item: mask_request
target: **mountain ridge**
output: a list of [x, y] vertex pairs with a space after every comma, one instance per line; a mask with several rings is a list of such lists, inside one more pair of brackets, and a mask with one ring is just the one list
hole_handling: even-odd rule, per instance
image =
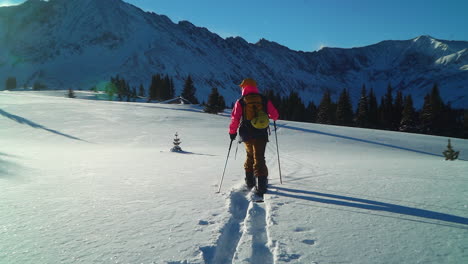
[[397, 90], [413, 95], [416, 106], [421, 106], [423, 97], [435, 83], [439, 83], [444, 100], [457, 107], [468, 107], [468, 41], [450, 41], [438, 39], [425, 35], [408, 40], [386, 40], [368, 46], [349, 48], [326, 47], [312, 52], [296, 51], [275, 42], [263, 39], [251, 44], [241, 37], [229, 37], [224, 39], [206, 28], [197, 26], [188, 21], [173, 22], [166, 16], [146, 11], [120, 0], [89, 0], [83, 1], [51, 0], [47, 2], [39, 0], [29, 0], [21, 5], [0, 8], [0, 45], [7, 47], [0, 52], [0, 80], [13, 76], [17, 77], [19, 85], [31, 85], [35, 81], [40, 81], [52, 88], [62, 88], [87, 89], [118, 74], [131, 82], [132, 87], [141, 84], [148, 88], [152, 74], [159, 73], [173, 75], [178, 93], [181, 89], [184, 78], [190, 74], [195, 82], [198, 97], [204, 101], [212, 87], [216, 87], [229, 103], [238, 97], [237, 84], [247, 76], [256, 78], [263, 89], [271, 88], [285, 95], [293, 90], [301, 94], [303, 100], [318, 103], [324, 90], [329, 89], [336, 98], [343, 88], [349, 89], [352, 97], [356, 102], [363, 84], [375, 90], [377, 96], [381, 96], [389, 83]]

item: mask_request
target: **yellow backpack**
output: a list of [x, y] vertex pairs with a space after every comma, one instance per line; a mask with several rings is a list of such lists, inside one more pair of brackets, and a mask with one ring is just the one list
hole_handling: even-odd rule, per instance
[[243, 119], [250, 121], [253, 127], [257, 129], [266, 129], [269, 125], [269, 118], [266, 112], [266, 99], [262, 95], [258, 94], [249, 94], [241, 98], [241, 102], [243, 107]]

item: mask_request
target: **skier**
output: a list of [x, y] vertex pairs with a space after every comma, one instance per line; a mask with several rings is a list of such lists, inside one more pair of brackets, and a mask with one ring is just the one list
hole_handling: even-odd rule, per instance
[[[245, 145], [247, 157], [244, 164], [245, 174], [245, 183], [249, 189], [255, 187], [255, 194], [261, 197], [267, 190], [268, 178], [268, 169], [265, 162], [265, 153], [266, 145], [268, 141], [269, 123], [268, 117], [276, 121], [279, 117], [278, 112], [270, 100], [260, 94], [255, 80], [250, 78], [245, 78], [240, 85], [242, 97], [237, 100], [231, 114], [231, 121], [229, 127], [230, 138], [232, 141], [236, 138], [238, 129], [241, 140]], [[255, 118], [261, 115], [262, 111], [266, 119], [266, 124], [264, 128], [258, 128], [254, 123], [256, 122]]]

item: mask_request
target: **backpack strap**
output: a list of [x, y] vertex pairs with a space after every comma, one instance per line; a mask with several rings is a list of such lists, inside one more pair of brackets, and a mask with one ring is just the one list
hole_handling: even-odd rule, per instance
[[245, 122], [244, 121], [245, 111], [246, 110], [245, 107], [246, 103], [245, 105], [244, 98], [246, 96], [240, 96], [242, 97], [238, 99], [239, 102], [242, 108], [242, 112], [241, 123]]

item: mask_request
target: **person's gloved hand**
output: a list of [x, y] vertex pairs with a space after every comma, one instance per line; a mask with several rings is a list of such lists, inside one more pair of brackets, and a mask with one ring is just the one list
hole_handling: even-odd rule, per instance
[[237, 133], [233, 133], [235, 134], [229, 134], [230, 136], [231, 141], [235, 140], [235, 139], [237, 135]]

